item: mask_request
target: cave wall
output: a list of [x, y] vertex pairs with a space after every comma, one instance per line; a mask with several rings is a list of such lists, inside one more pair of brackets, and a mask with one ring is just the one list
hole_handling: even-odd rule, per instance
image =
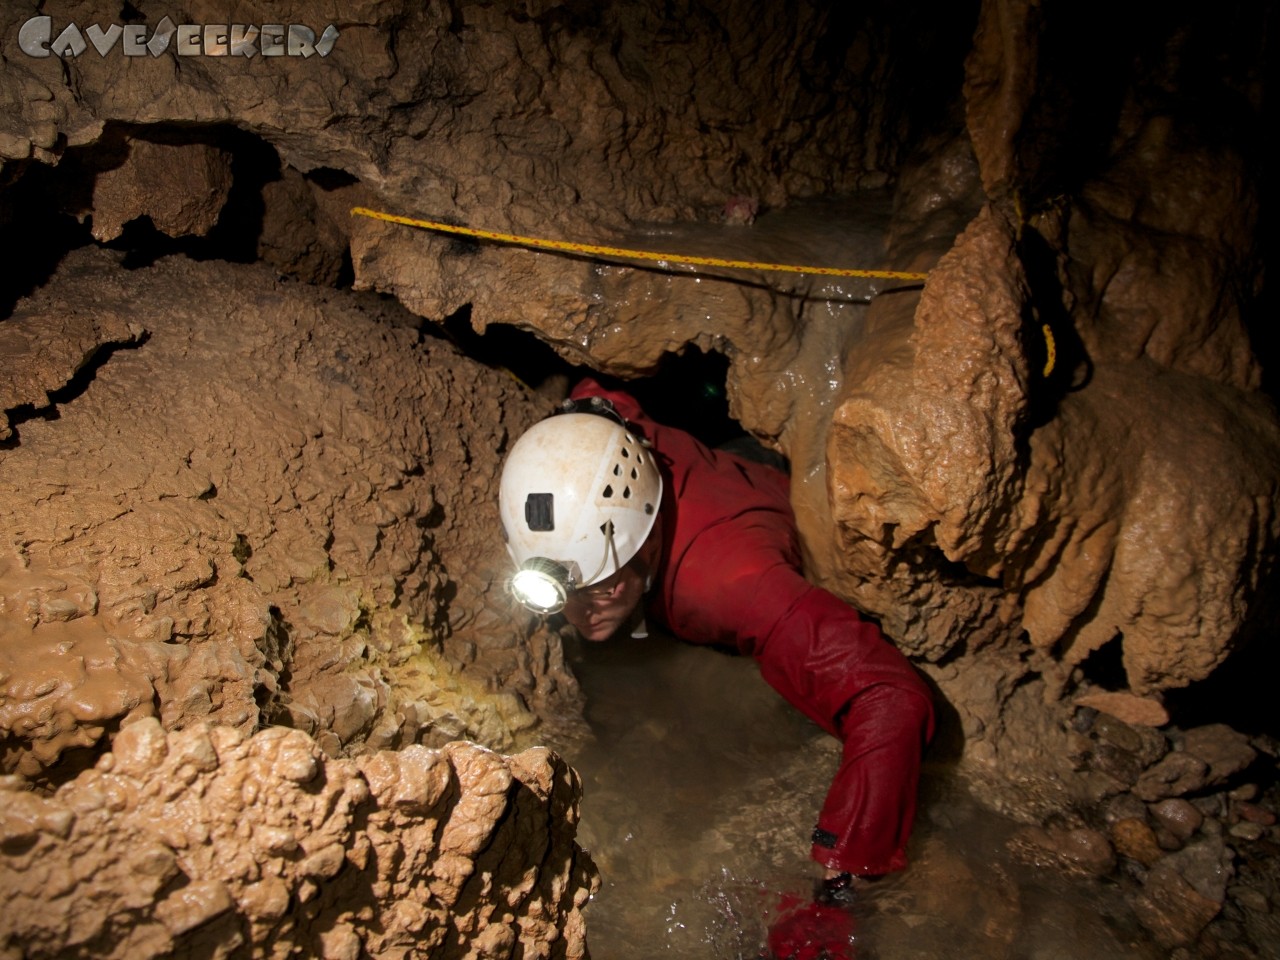
[[[108, 252], [87, 248], [70, 255], [43, 293], [23, 302], [4, 325], [6, 353], [38, 386], [7, 401], [21, 411], [5, 461], [5, 673], [42, 680], [11, 688], [4, 704], [7, 770], [38, 776], [72, 748], [90, 748], [127, 719], [156, 714], [170, 727], [201, 719], [247, 730], [278, 721], [313, 734], [330, 754], [467, 735], [506, 748], [559, 698], [574, 703], [573, 679], [537, 663], [509, 615], [503, 549], [486, 531], [503, 446], [539, 414], [529, 394], [509, 377], [467, 361], [446, 342], [419, 344], [416, 324], [393, 304], [333, 298], [299, 284], [279, 284], [267, 268], [168, 258], [129, 272]], [[79, 395], [49, 389], [105, 344], [112, 345]], [[477, 643], [487, 652], [474, 670]]]
[[3, 950], [22, 956], [154, 956], [176, 951], [302, 950], [315, 956], [506, 955], [517, 949], [571, 957], [586, 949], [579, 910], [596, 881], [590, 862], [573, 840], [580, 785], [558, 757], [529, 752], [508, 760], [456, 741], [463, 737], [502, 749], [577, 732], [581, 702], [555, 636], [512, 616], [494, 500], [502, 449], [542, 413], [542, 400], [505, 373], [469, 360], [392, 301], [283, 281], [271, 267], [170, 256], [126, 267], [124, 254], [91, 245], [66, 254], [51, 280], [0, 323], [6, 434], [0, 495], [0, 722], [4, 787], [12, 800], [0, 831], [0, 887], [35, 900], [3, 923]]
[[[1280, 433], [1251, 334], [1263, 288], [1259, 146], [1267, 12], [1248, 2], [1201, 14], [1155, 11], [1141, 29], [1091, 30], [1100, 10], [1005, 0], [954, 6], [927, 22], [890, 4], [754, 6], [728, 0], [710, 4], [374, 3], [344, 7], [339, 39], [325, 58], [27, 57], [7, 28], [0, 49], [0, 225], [24, 241], [5, 291], [2, 465], [6, 475], [3, 583], [5, 769], [62, 792], [111, 773], [107, 749], [138, 724], [216, 724], [239, 733], [280, 722], [312, 735], [336, 771], [373, 751], [466, 736], [509, 750], [578, 708], [556, 638], [510, 619], [491, 508], [502, 445], [543, 411], [547, 400], [417, 329], [466, 311], [477, 333], [499, 323], [534, 331], [566, 359], [626, 377], [653, 371], [665, 355], [695, 347], [727, 356], [730, 410], [751, 433], [788, 456], [810, 576], [871, 612], [932, 679], [963, 732], [967, 764], [1022, 786], [1038, 810], [1135, 786], [1083, 769], [1068, 721], [1077, 703], [1143, 726], [1168, 722], [1167, 693], [1212, 676], [1256, 625], [1274, 561]], [[349, 215], [352, 205], [585, 241], [688, 243], [705, 252], [802, 250], [788, 215], [834, 194], [845, 203], [826, 253], [844, 265], [930, 271], [927, 283], [837, 286], [812, 276], [667, 271], [463, 241]], [[238, 7], [237, 18], [326, 25], [328, 9], [301, 2]], [[135, 20], [220, 21], [217, 4], [137, 4]], [[11, 4], [13, 25], [37, 13], [84, 24], [81, 4]], [[761, 208], [753, 227], [724, 222], [735, 197]], [[197, 259], [138, 255], [141, 244]], [[324, 293], [286, 278], [355, 288]]]
[[[1058, 741], [1074, 704], [1103, 709], [1130, 723], [1161, 726], [1170, 720], [1164, 694], [1206, 679], [1251, 637], [1270, 643], [1268, 588], [1274, 568], [1280, 436], [1249, 322], [1262, 294], [1260, 146], [1245, 119], [1260, 110], [1261, 41], [1248, 29], [1266, 20], [1259, 7], [1154, 21], [1105, 38], [1098, 62], [1085, 64], [1068, 52], [1087, 24], [1060, 7], [986, 3], [965, 72], [966, 125], [986, 201], [910, 307], [883, 297], [871, 307], [884, 349], [851, 355], [828, 446], [832, 504], [847, 592], [884, 616], [891, 635], [936, 666], [932, 672], [959, 710], [973, 757], [1007, 769], [1036, 755], [1018, 740]], [[1036, 698], [1066, 709], [1042, 709], [1033, 735], [1009, 723], [1029, 681]], [[1039, 755], [1061, 759], [1060, 778], [1082, 780], [1077, 763], [1052, 746]]]
[[5, 892], [10, 903], [1, 949], [11, 957], [306, 956], [345, 960], [366, 956], [433, 958], [519, 956], [577, 958], [586, 955], [581, 909], [597, 885], [591, 861], [574, 842], [580, 787], [576, 773], [552, 752], [537, 747], [507, 758], [470, 743], [367, 753], [356, 760], [334, 760], [303, 732], [276, 726], [248, 735], [228, 725], [196, 723], [169, 734], [152, 717], [126, 726], [96, 766], [49, 797], [34, 795], [14, 777], [1, 778]]

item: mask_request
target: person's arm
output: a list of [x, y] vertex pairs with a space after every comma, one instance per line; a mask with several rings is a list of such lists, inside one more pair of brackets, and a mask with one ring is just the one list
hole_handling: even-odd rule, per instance
[[679, 560], [670, 626], [680, 636], [700, 641], [731, 642], [758, 661], [763, 678], [796, 708], [844, 743], [842, 759], [816, 824], [811, 855], [833, 875], [875, 876], [905, 867], [905, 848], [914, 817], [921, 751], [933, 728], [932, 702], [927, 687], [903, 654], [883, 637], [879, 628], [838, 597], [808, 583], [798, 571], [789, 513], [754, 509], [703, 531]]
[[906, 867], [905, 849], [914, 820], [921, 754], [933, 728], [933, 708], [927, 687], [903, 654], [883, 637], [879, 629], [834, 595], [810, 585], [785, 617], [779, 620], [757, 653], [765, 679], [793, 704], [843, 741], [842, 758], [813, 832], [812, 857], [828, 869], [828, 875], [878, 876]]

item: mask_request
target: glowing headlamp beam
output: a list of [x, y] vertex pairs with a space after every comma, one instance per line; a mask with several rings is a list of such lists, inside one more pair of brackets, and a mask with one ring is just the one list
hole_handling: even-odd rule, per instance
[[533, 612], [546, 615], [558, 612], [565, 606], [568, 592], [564, 568], [548, 569], [548, 564], [541, 564], [536, 561], [530, 561], [513, 576], [510, 589], [518, 601]]

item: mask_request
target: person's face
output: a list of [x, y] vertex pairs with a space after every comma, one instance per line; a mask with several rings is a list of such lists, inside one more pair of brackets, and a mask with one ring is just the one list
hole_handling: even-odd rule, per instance
[[567, 620], [586, 639], [592, 641], [607, 640], [628, 623], [643, 597], [645, 584], [644, 566], [637, 557], [612, 576], [589, 587], [574, 591], [568, 598], [563, 612]]
[[646, 581], [658, 564], [661, 540], [662, 519], [660, 515], [651, 533], [632, 560], [611, 577], [569, 595], [563, 612], [567, 620], [586, 639], [592, 641], [605, 641], [630, 622], [644, 595]]

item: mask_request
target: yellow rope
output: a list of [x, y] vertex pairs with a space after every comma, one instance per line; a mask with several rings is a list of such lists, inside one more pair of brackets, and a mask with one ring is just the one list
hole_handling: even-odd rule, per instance
[[350, 213], [389, 222], [442, 232], [528, 247], [606, 257], [659, 261], [681, 264], [837, 276], [921, 281], [927, 278], [927, 273], [878, 270], [864, 270], [745, 261], [629, 249], [531, 237], [463, 227], [441, 222], [411, 218], [389, 214], [362, 207], [353, 207]]
[[1047, 378], [1053, 371], [1056, 365], [1056, 342], [1050, 326], [1046, 323], [1041, 327], [1046, 346], [1046, 360], [1041, 375]]

